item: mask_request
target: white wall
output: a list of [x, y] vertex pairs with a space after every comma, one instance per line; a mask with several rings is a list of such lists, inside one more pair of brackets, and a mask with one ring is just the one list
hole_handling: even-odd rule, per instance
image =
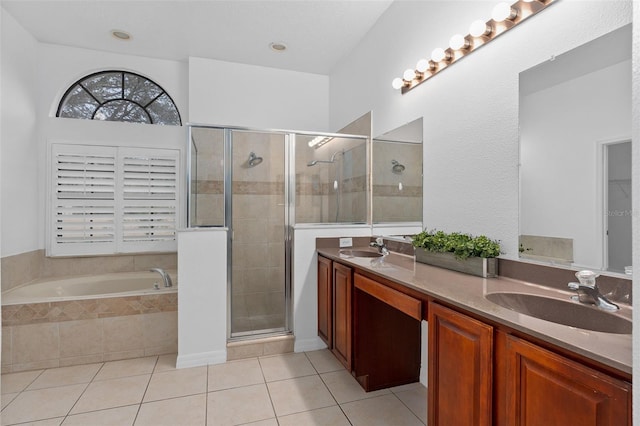
[[328, 76], [200, 58], [191, 57], [189, 61], [189, 122], [193, 123], [249, 127], [263, 129], [279, 129], [328, 131], [329, 89], [329, 81]]
[[[2, 241], [7, 247], [7, 252], [3, 251], [3, 256], [44, 248], [45, 242], [46, 187], [47, 153], [51, 143], [78, 143], [171, 148], [184, 150], [186, 146], [186, 128], [177, 126], [155, 126], [139, 124], [55, 118], [57, 107], [64, 92], [79, 79], [88, 74], [102, 70], [119, 69], [136, 72], [153, 80], [165, 89], [173, 99], [183, 119], [188, 116], [187, 104], [187, 63], [116, 54], [49, 44], [38, 44], [37, 55], [37, 124], [38, 134], [35, 148], [28, 163], [33, 163], [39, 171], [38, 179], [19, 190], [35, 195], [37, 204], [33, 210], [37, 217], [20, 235], [37, 241], [37, 245], [26, 249], [18, 245], [20, 239], [3, 234]], [[24, 215], [23, 209], [15, 209], [3, 218], [3, 224], [12, 224]], [[184, 152], [180, 155], [184, 163]], [[10, 183], [15, 186], [16, 180]]]
[[294, 263], [292, 274], [293, 328], [295, 339], [295, 352], [315, 350], [327, 347], [317, 335], [317, 255], [315, 246], [317, 237], [343, 237], [370, 236], [371, 228], [365, 225], [360, 226], [330, 225], [319, 227], [307, 227], [299, 225], [294, 228], [294, 241], [292, 250]]
[[1, 227], [0, 232], [2, 236], [0, 253], [4, 256], [34, 250], [40, 247], [40, 236], [37, 232], [38, 225], [41, 221], [40, 208], [41, 196], [36, 189], [42, 176], [40, 165], [37, 161], [39, 149], [37, 138], [37, 86], [36, 81], [37, 53], [37, 40], [18, 24], [12, 16], [2, 9], [1, 14], [1, 76], [0, 91], [1, 95], [0, 110], [1, 131], [0, 136]]
[[457, 32], [467, 33], [470, 22], [478, 18], [488, 19], [495, 2], [407, 1], [394, 2], [353, 53], [334, 69], [331, 75], [330, 100], [330, 126], [337, 129], [352, 117], [370, 110], [374, 112], [373, 134], [381, 134], [419, 116], [424, 117], [424, 227], [483, 234], [501, 241], [507, 258], [518, 258], [518, 75], [521, 71], [630, 22], [631, 18], [631, 1], [577, 1], [565, 0], [553, 4], [546, 10], [404, 95], [391, 87], [392, 79], [401, 75], [404, 69], [414, 67], [419, 58], [439, 46], [446, 46], [450, 37]]
[[603, 232], [602, 169], [595, 166], [602, 163], [602, 141], [628, 140], [631, 133], [631, 113], [628, 108], [631, 103], [631, 61], [625, 61], [524, 96], [520, 100], [520, 157], [522, 161], [520, 173], [520, 234], [573, 239], [574, 263], [580, 265], [603, 269]]
[[227, 325], [227, 252], [226, 245], [227, 233], [224, 228], [218, 229], [200, 229], [180, 232], [178, 236], [178, 350], [177, 367], [181, 368], [226, 362]]

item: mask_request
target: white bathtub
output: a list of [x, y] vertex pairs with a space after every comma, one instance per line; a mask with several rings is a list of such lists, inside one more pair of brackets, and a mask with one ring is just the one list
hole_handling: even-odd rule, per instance
[[86, 276], [81, 276], [44, 280], [40, 280], [14, 288], [2, 293], [2, 305], [13, 305], [20, 304], [53, 302], [70, 300], [93, 299], [111, 297], [120, 297], [138, 295], [147, 295], [177, 292], [177, 274], [175, 270], [167, 270], [173, 282], [173, 287], [165, 288], [160, 274], [153, 272], [128, 272]]

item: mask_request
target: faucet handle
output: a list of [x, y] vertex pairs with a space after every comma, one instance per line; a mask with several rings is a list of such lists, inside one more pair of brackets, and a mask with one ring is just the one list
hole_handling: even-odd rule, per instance
[[384, 239], [381, 237], [377, 237], [376, 239], [376, 243], [381, 246], [384, 244]]

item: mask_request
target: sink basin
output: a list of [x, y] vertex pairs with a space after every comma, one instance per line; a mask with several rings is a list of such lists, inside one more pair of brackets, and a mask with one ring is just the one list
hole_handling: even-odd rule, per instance
[[339, 251], [341, 255], [356, 257], [365, 257], [369, 258], [382, 257], [382, 254], [381, 254], [377, 252], [365, 250], [360, 250], [344, 249]]
[[548, 321], [586, 330], [619, 334], [632, 334], [632, 322], [625, 318], [598, 309], [594, 307], [569, 300], [561, 300], [532, 294], [500, 292], [485, 295], [486, 299], [501, 306], [519, 313]]

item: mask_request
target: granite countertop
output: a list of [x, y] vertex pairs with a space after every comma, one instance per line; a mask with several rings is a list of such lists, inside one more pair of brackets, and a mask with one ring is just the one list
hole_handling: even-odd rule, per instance
[[[557, 297], [565, 292], [568, 299], [573, 293], [563, 291], [504, 277], [492, 278], [481, 278], [415, 262], [414, 257], [392, 252], [387, 256], [374, 258], [354, 257], [341, 254], [339, 248], [318, 248], [318, 253], [344, 264], [367, 271], [467, 311], [481, 316], [491, 321], [522, 332], [556, 346], [573, 352], [630, 375], [632, 374], [632, 335], [598, 332], [579, 329], [539, 319], [504, 308], [486, 299], [484, 294], [503, 291], [521, 292], [552, 297]], [[620, 315], [631, 320], [632, 311], [629, 305], [621, 305]], [[371, 250], [367, 247], [353, 247], [353, 249]]]

